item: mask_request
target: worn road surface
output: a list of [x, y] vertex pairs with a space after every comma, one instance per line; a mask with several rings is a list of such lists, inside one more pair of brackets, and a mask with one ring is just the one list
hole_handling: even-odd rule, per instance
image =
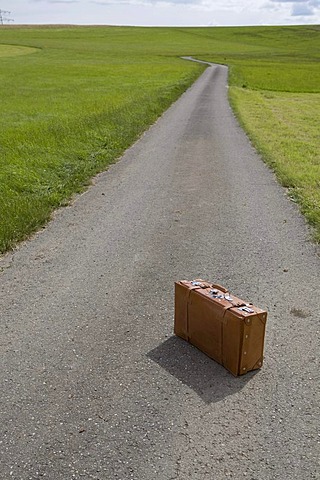
[[[49, 226], [1, 261], [0, 382], [0, 480], [70, 480], [74, 479], [119, 480], [218, 480], [231, 478], [257, 480], [300, 480], [319, 479], [319, 315], [320, 263], [316, 248], [309, 241], [309, 233], [299, 212], [253, 149], [234, 118], [227, 101], [227, 68], [211, 65], [202, 76], [124, 156], [118, 163], [96, 178], [95, 184], [69, 207], [59, 211]], [[185, 342], [173, 336], [174, 281], [199, 277], [223, 284], [235, 294], [269, 311], [263, 370], [236, 379], [222, 367]]]

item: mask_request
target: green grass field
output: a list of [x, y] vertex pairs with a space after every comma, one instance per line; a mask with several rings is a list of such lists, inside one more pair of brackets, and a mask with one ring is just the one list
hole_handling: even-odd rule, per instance
[[204, 67], [178, 58], [184, 54], [230, 65], [230, 101], [256, 147], [276, 172], [281, 182], [290, 189], [289, 194], [299, 203], [307, 219], [315, 228], [315, 238], [320, 242], [320, 169], [318, 136], [320, 87], [320, 28], [316, 26], [299, 27], [204, 28], [76, 27], [0, 27], [0, 99], [1, 103], [0, 132], [0, 251], [4, 252], [44, 224], [50, 217], [52, 210], [67, 203], [73, 194], [85, 188], [94, 174], [106, 168], [202, 73]]

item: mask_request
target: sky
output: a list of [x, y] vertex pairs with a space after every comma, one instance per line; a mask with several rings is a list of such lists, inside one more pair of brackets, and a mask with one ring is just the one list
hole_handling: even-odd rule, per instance
[[94, 24], [113, 25], [172, 26], [219, 26], [319, 24], [320, 20], [320, 0], [179, 0], [0, 0], [0, 7], [3, 19], [13, 19], [15, 24], [63, 24], [90, 25]]

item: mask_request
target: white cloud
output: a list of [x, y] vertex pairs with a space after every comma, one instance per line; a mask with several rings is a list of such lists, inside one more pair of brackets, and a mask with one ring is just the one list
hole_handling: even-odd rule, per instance
[[[11, 17], [14, 18], [16, 24], [81, 24], [131, 25], [178, 26], [190, 26], [219, 25], [223, 26], [244, 25], [281, 25], [303, 23], [320, 23], [320, 0], [179, 0], [4, 0], [1, 8], [11, 10]], [[10, 4], [10, 8], [6, 8], [6, 2]]]
[[[276, 3], [301, 3], [304, 1], [302, 0], [271, 0], [271, 2]], [[308, 3], [308, 0], [307, 1]]]
[[320, 0], [270, 0], [271, 2], [281, 4], [294, 4], [292, 5], [299, 4], [301, 7], [304, 6], [307, 8], [314, 7], [316, 7], [316, 8], [320, 6]]
[[290, 7], [290, 11], [287, 12], [293, 17], [301, 17], [301, 19], [309, 17], [314, 17], [316, 24], [320, 14], [319, 10], [320, 8], [320, 0], [270, 0], [271, 3], [268, 4], [272, 10], [272, 4], [278, 9], [278, 11], [282, 8], [286, 9], [286, 8]]
[[123, 5], [132, 6], [151, 6], [155, 7], [160, 6], [191, 7], [195, 7], [214, 10], [221, 8], [234, 8], [244, 6], [240, 0], [174, 0], [88, 0], [92, 3], [100, 5], [111, 6], [109, 5], [116, 6], [115, 5], [119, 6]]
[[97, 3], [103, 5], [154, 5], [161, 4], [166, 3], [164, 4], [179, 5], [202, 5], [206, 6], [210, 3], [212, 6], [212, 1], [202, 0], [116, 0], [118, 1], [112, 0], [92, 0], [92, 3]]
[[65, 4], [69, 4], [78, 3], [81, 1], [79, 0], [30, 0], [34, 3], [38, 3], [42, 2], [43, 3], [58, 4], [62, 3]]
[[293, 5], [292, 12], [291, 14], [294, 16], [312, 16], [314, 13], [314, 9], [310, 6], [307, 4], [298, 3]]

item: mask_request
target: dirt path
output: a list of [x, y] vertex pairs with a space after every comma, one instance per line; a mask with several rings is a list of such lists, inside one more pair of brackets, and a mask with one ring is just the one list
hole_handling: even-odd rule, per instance
[[[320, 263], [314, 247], [309, 242], [304, 221], [254, 151], [233, 116], [226, 97], [227, 69], [222, 67], [210, 67], [189, 91], [108, 171], [97, 178], [94, 186], [71, 206], [60, 211], [46, 229], [1, 261], [0, 321], [1, 393], [0, 479], [23, 480], [119, 479], [152, 480], [218, 480], [227, 478], [259, 480], [319, 479], [319, 315]], [[200, 277], [226, 285], [233, 293], [269, 310], [264, 367], [260, 372], [236, 378], [192, 347], [173, 335], [173, 280]]]

